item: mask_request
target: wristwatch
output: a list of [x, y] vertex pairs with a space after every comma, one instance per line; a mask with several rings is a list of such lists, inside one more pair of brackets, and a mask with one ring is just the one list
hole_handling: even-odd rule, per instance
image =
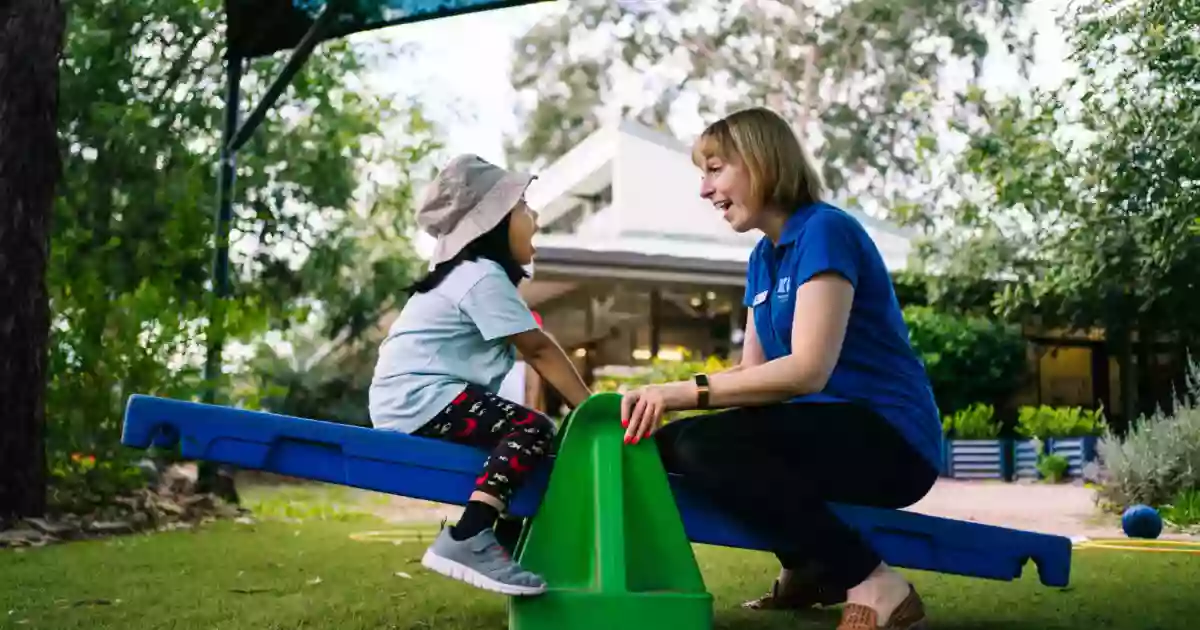
[[709, 387], [708, 376], [702, 373], [698, 373], [693, 376], [698, 392], [697, 402], [700, 409], [707, 409], [709, 405]]

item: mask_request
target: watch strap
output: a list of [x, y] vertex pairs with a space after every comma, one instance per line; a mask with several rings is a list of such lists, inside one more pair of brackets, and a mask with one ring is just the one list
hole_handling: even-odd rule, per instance
[[709, 406], [709, 380], [706, 374], [701, 373], [695, 374], [693, 378], [696, 384], [698, 392], [697, 402], [700, 409], [707, 409]]

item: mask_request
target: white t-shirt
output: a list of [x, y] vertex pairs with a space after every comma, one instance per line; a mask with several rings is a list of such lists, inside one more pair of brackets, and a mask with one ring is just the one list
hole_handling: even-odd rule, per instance
[[501, 266], [488, 259], [461, 262], [431, 291], [412, 295], [381, 345], [369, 394], [369, 414], [375, 428], [411, 433], [432, 419], [472, 382], [497, 393], [505, 377], [513, 367], [516, 352], [506, 337], [539, 327], [530, 310]]

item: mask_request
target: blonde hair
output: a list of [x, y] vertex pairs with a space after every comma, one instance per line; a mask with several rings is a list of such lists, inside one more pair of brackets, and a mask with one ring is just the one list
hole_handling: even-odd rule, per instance
[[715, 157], [727, 161], [740, 160], [749, 175], [752, 198], [764, 207], [770, 205], [777, 206], [789, 213], [804, 205], [820, 201], [824, 192], [824, 184], [820, 172], [791, 127], [781, 116], [766, 108], [756, 107], [735, 112], [711, 124], [702, 132], [693, 145], [692, 158], [695, 165], [701, 169], [708, 158]]

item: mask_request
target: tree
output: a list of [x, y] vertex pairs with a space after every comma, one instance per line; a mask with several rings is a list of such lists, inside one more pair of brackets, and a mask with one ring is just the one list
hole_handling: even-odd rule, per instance
[[1127, 423], [1135, 417], [1132, 348], [1133, 332], [1151, 339], [1156, 332], [1176, 332], [1185, 347], [1200, 330], [1196, 284], [1200, 260], [1200, 237], [1179, 227], [1194, 219], [1200, 166], [1194, 155], [1200, 139], [1200, 44], [1195, 37], [1195, 25], [1200, 18], [1200, 0], [1143, 0], [1116, 5], [1104, 1], [1082, 6], [1073, 15], [1072, 56], [1079, 64], [1079, 75], [1060, 88], [995, 103], [975, 100], [988, 125], [972, 133], [956, 189], [973, 191], [946, 211], [953, 225], [925, 246], [925, 258], [948, 273], [964, 270], [1009, 280], [994, 302], [998, 314], [1008, 317], [1042, 316], [1047, 324], [1081, 328], [1103, 326], [1122, 373], [1122, 415]]
[[[673, 114], [711, 118], [744, 105], [769, 105], [802, 129], [823, 161], [825, 177], [834, 189], [869, 193], [878, 198], [906, 199], [907, 175], [913, 172], [927, 150], [925, 132], [941, 114], [913, 94], [933, 95], [953, 116], [953, 100], [937, 86], [940, 72], [954, 61], [979, 72], [988, 48], [986, 33], [995, 25], [1014, 51], [1026, 46], [1012, 26], [1024, 0], [973, 0], [969, 2], [929, 2], [922, 0], [860, 0], [828, 6], [813, 2], [726, 2], [719, 0], [628, 2], [581, 0], [567, 4], [562, 14], [539, 23], [517, 42], [511, 82], [529, 103], [518, 109], [524, 133], [507, 144], [513, 163], [539, 165], [554, 160], [614, 116], [632, 116], [654, 128], [666, 128]], [[623, 98], [617, 85], [641, 85], [641, 92]], [[720, 94], [733, 94], [729, 103]]]
[[[104, 462], [127, 462], [131, 454], [119, 444], [121, 416], [129, 394], [140, 393], [186, 399], [199, 398], [207, 321], [216, 183], [216, 160], [224, 103], [222, 2], [173, 0], [82, 0], [72, 3], [63, 67], [61, 145], [65, 155], [65, 186], [55, 210], [54, 252], [49, 269], [55, 338], [50, 350], [49, 432], [52, 479], [74, 474], [70, 453], [85, 452]], [[231, 349], [300, 322], [318, 322], [329, 337], [355, 336], [415, 273], [416, 263], [406, 236], [414, 170], [437, 144], [417, 104], [396, 103], [368, 91], [358, 78], [373, 51], [340, 39], [321, 44], [239, 155], [231, 240], [232, 291], [221, 325]], [[257, 103], [287, 58], [283, 54], [250, 62], [241, 82], [245, 103]], [[120, 490], [115, 480], [95, 500]], [[51, 495], [57, 502], [75, 504], [77, 497]], [[114, 479], [126, 468], [116, 464]]]
[[903, 312], [913, 349], [923, 361], [941, 415], [951, 415], [976, 403], [989, 404], [1002, 412], [1011, 411], [1009, 402], [1013, 394], [1026, 383], [1028, 376], [1026, 353], [1027, 341], [1022, 337], [1019, 327], [1007, 325], [992, 318], [965, 316], [926, 306], [907, 306]]
[[55, 138], [58, 109], [58, 68], [64, 25], [63, 9], [57, 0], [13, 0], [0, 9], [0, 297], [0, 420], [0, 520], [41, 515], [46, 505], [44, 435], [47, 342], [49, 331], [49, 307], [45, 280], [49, 245], [50, 217], [62, 163]]

